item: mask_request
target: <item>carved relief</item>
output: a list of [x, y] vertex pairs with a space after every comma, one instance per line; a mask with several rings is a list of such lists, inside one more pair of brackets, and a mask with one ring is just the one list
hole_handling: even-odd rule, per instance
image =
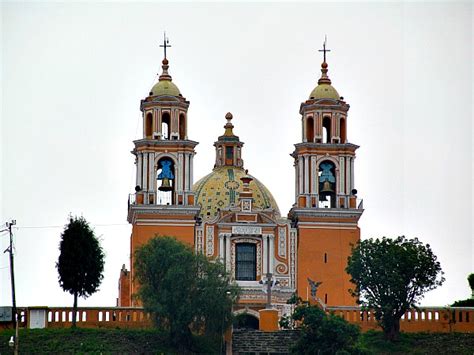
[[278, 263], [275, 269], [277, 274], [287, 274], [288, 272], [288, 267], [287, 265], [282, 263]]
[[198, 253], [202, 253], [203, 251], [203, 231], [200, 227], [199, 229], [196, 229], [196, 252]]
[[214, 226], [207, 226], [206, 229], [206, 255], [209, 256], [213, 256], [214, 254]]
[[278, 254], [281, 258], [282, 257], [286, 258], [286, 228], [284, 227], [280, 227], [278, 230]]
[[233, 226], [232, 229], [232, 234], [254, 235], [258, 235], [262, 234], [262, 229], [261, 227], [247, 226]]
[[292, 288], [296, 288], [296, 276], [297, 278], [296, 272], [297, 262], [296, 257], [297, 259], [296, 250], [296, 243], [297, 233], [295, 229], [291, 229], [290, 232], [290, 285]]

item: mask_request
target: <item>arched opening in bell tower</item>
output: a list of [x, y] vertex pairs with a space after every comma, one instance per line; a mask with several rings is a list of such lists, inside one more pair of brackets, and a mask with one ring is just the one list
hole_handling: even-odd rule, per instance
[[314, 140], [314, 120], [312, 116], [311, 116], [307, 118], [306, 125], [306, 136], [307, 142], [313, 142]]
[[330, 143], [331, 141], [331, 118], [327, 116], [323, 118], [322, 126], [323, 130], [323, 143]]
[[184, 114], [180, 114], [179, 117], [179, 138], [180, 140], [184, 140], [186, 135], [186, 121], [185, 116]]
[[344, 144], [345, 142], [346, 144], [346, 120], [343, 118], [341, 118], [340, 123], [340, 142]]
[[153, 121], [153, 117], [151, 112], [147, 114], [145, 120], [145, 138], [151, 139], [152, 137]]
[[157, 166], [157, 194], [156, 203], [159, 205], [174, 205], [175, 179], [175, 169], [174, 162], [171, 158], [164, 157], [159, 160]]
[[171, 128], [171, 124], [170, 115], [168, 112], [164, 112], [162, 115], [162, 128], [161, 126], [162, 134], [162, 139], [168, 140], [169, 139], [170, 139]]
[[319, 166], [319, 170], [318, 174], [319, 178], [319, 208], [336, 208], [336, 171], [334, 163], [328, 160], [322, 161]]

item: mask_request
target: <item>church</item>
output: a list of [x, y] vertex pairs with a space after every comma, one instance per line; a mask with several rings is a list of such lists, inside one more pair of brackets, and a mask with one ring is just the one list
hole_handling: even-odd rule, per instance
[[223, 134], [214, 142], [215, 162], [209, 174], [193, 182], [193, 160], [198, 142], [193, 140], [193, 132], [188, 132], [188, 111], [190, 104], [170, 76], [165, 42], [165, 52], [160, 78], [140, 104], [143, 120], [143, 138], [133, 141], [136, 170], [136, 186], [128, 201], [128, 222], [133, 226], [130, 241], [130, 271], [123, 267], [120, 273], [117, 305], [123, 307], [140, 306], [140, 302], [133, 296], [139, 286], [134, 280], [134, 254], [139, 247], [155, 236], [172, 236], [213, 260], [220, 260], [232, 278], [242, 289], [242, 294], [234, 308], [235, 314], [244, 313], [258, 317], [258, 311], [266, 307], [268, 297], [280, 316], [291, 311], [286, 302], [295, 291], [303, 300], [315, 300], [314, 285], [318, 285], [316, 298], [321, 304], [329, 306], [356, 306], [356, 300], [348, 292], [352, 285], [345, 269], [352, 247], [360, 238], [359, 219], [363, 212], [363, 205], [354, 188], [354, 162], [358, 146], [348, 141], [347, 128], [349, 106], [333, 86], [329, 77], [325, 45], [320, 79], [300, 105], [301, 125], [301, 136], [291, 155], [294, 159], [294, 205], [283, 217], [271, 192], [244, 167], [245, 154], [244, 143], [234, 132], [234, 124], [238, 126], [238, 119], [228, 112], [223, 119]]

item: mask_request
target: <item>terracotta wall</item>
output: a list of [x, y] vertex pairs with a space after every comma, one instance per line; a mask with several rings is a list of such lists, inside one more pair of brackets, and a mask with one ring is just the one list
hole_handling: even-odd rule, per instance
[[350, 282], [350, 277], [345, 271], [347, 264], [347, 259], [351, 254], [351, 244], [356, 244], [360, 237], [360, 229], [317, 229], [300, 227], [299, 231], [298, 242], [298, 275], [297, 284], [298, 294], [303, 300], [311, 299], [311, 290], [307, 279], [308, 277], [315, 281], [322, 282], [317, 291], [317, 295], [324, 303], [327, 294], [327, 305], [342, 306], [356, 306], [356, 300], [349, 294], [348, 289], [354, 287]]

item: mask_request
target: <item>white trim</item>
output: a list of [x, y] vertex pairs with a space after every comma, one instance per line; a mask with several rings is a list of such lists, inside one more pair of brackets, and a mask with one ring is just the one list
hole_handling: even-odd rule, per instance
[[234, 315], [238, 315], [247, 313], [248, 314], [257, 318], [258, 319], [260, 319], [260, 315], [259, 312], [256, 311], [246, 307], [247, 308], [237, 310], [233, 312]]

